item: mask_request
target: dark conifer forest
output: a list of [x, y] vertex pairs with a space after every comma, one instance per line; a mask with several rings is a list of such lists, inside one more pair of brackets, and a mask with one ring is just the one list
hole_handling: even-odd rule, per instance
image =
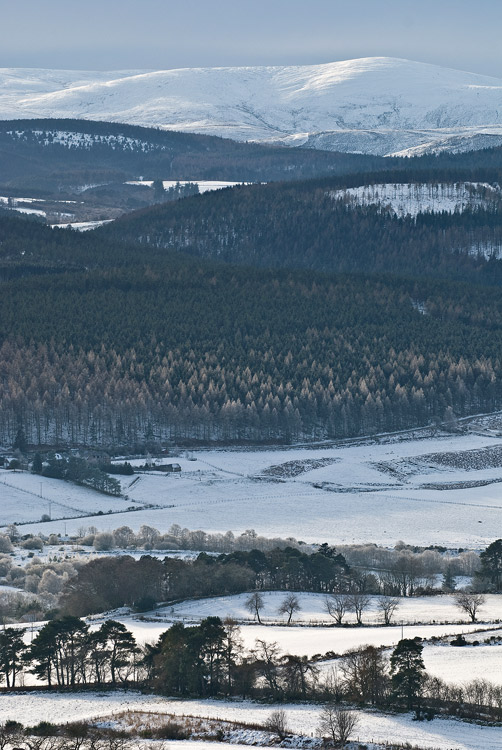
[[422, 182], [497, 181], [501, 153], [496, 149], [477, 155], [438, 158], [390, 161], [393, 171], [246, 186], [178, 200], [136, 212], [93, 232], [53, 229], [36, 220], [0, 211], [0, 442], [11, 444], [21, 426], [30, 444], [86, 444], [120, 448], [148, 441], [207, 442], [287, 442], [344, 437], [407, 428], [500, 408], [502, 401], [502, 263], [497, 254], [502, 241], [501, 210], [498, 200], [455, 212], [400, 217], [377, 206], [361, 206], [333, 198], [333, 191], [374, 182]]

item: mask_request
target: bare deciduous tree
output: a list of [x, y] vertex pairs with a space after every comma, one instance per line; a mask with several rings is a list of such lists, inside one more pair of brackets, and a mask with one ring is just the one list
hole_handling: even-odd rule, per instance
[[255, 616], [259, 624], [262, 624], [260, 617], [260, 611], [264, 606], [264, 602], [263, 598], [259, 592], [255, 592], [249, 596], [245, 603], [245, 606], [248, 611]]
[[356, 619], [358, 625], [362, 625], [362, 615], [364, 611], [369, 605], [372, 599], [372, 597], [366, 594], [358, 592], [354, 592], [348, 596], [348, 607], [349, 611], [353, 611], [355, 613]]
[[472, 623], [475, 623], [477, 619], [477, 614], [480, 607], [484, 605], [486, 599], [483, 594], [465, 590], [456, 593], [454, 597], [455, 605], [469, 615]]
[[272, 712], [265, 722], [265, 726], [267, 730], [277, 735], [282, 742], [290, 731], [287, 726], [287, 719], [285, 710], [280, 709]]
[[278, 615], [288, 615], [287, 625], [290, 625], [292, 617], [294, 613], [301, 611], [301, 606], [298, 597], [293, 593], [289, 593], [285, 598], [280, 605], [278, 609]]
[[335, 621], [336, 625], [341, 625], [343, 621], [343, 618], [348, 609], [348, 602], [347, 595], [341, 594], [331, 594], [325, 597], [324, 606], [325, 610]]
[[335, 746], [345, 747], [351, 735], [358, 725], [358, 717], [355, 711], [330, 703], [324, 706], [320, 716], [320, 720], [319, 729], [322, 736], [328, 736]]
[[385, 626], [391, 624], [392, 618], [398, 608], [400, 604], [399, 599], [395, 597], [381, 596], [378, 600], [377, 607], [381, 614], [383, 618]]

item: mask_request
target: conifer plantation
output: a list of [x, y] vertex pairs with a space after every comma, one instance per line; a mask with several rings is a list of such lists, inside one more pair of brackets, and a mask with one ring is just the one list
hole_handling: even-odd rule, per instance
[[[274, 195], [290, 206], [296, 191], [307, 201], [309, 182], [301, 187], [263, 186], [263, 197], [258, 186], [185, 199], [125, 219], [113, 229], [85, 233], [49, 228], [37, 222], [7, 215], [1, 217], [0, 273], [2, 292], [0, 299], [0, 440], [11, 445], [21, 425], [30, 444], [62, 443], [123, 446], [154, 439], [183, 441], [278, 442], [344, 437], [405, 428], [497, 408], [502, 401], [501, 349], [500, 261], [427, 245], [427, 236], [468, 236], [477, 230], [498, 233], [498, 211], [465, 214], [454, 226], [450, 216], [418, 216], [416, 243], [408, 219], [398, 220], [370, 208], [329, 207], [333, 232], [341, 230], [354, 245], [355, 268], [352, 273], [288, 268], [295, 265], [294, 256], [282, 255], [281, 268], [257, 268], [232, 265], [182, 254], [179, 242], [170, 249], [124, 236], [124, 229], [148, 220], [153, 228], [167, 215], [208, 242], [202, 223], [215, 227], [225, 214], [213, 212], [220, 205], [234, 217]], [[287, 251], [289, 236], [305, 247], [311, 234], [313, 253], [327, 199], [319, 199], [318, 220], [305, 218], [286, 232], [289, 215], [277, 206], [277, 233], [264, 222], [264, 243], [276, 248], [281, 237]], [[382, 272], [373, 274], [368, 252]], [[401, 245], [403, 232], [411, 235], [406, 249]], [[314, 189], [309, 199], [312, 211], [316, 205]]]

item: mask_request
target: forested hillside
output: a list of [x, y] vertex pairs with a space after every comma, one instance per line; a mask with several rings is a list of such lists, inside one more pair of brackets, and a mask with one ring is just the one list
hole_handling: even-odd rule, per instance
[[52, 230], [35, 222], [7, 217], [0, 222], [2, 264], [12, 278], [2, 281], [0, 300], [0, 441], [11, 444], [20, 424], [33, 443], [86, 443], [122, 446], [154, 440], [286, 441], [351, 435], [412, 426], [455, 413], [459, 415], [497, 408], [502, 400], [502, 308], [499, 289], [435, 280], [230, 266], [149, 247], [122, 246], [101, 235]]
[[0, 121], [0, 182], [3, 187], [55, 191], [77, 187], [92, 183], [114, 182], [141, 177], [149, 179], [180, 180], [190, 179], [244, 181], [290, 180], [326, 174], [339, 174], [383, 168], [387, 161], [380, 157], [298, 149], [250, 143], [242, 143], [222, 138], [104, 122], [47, 119]]
[[344, 153], [305, 148], [292, 148], [254, 143], [240, 143], [229, 139], [114, 123], [64, 119], [0, 120], [0, 183], [4, 191], [56, 193], [71, 191], [91, 184], [114, 183], [142, 176], [146, 179], [255, 181], [294, 180], [330, 175], [345, 175], [393, 170], [404, 172], [419, 170], [426, 178], [439, 170], [453, 172], [452, 180], [459, 171], [500, 170], [502, 166], [502, 147], [457, 154], [428, 155], [414, 158], [382, 157], [356, 153]]
[[[420, 213], [416, 216], [398, 216], [374, 205], [358, 205], [335, 193], [342, 188], [382, 179], [382, 175], [241, 187], [148, 208], [123, 217], [113, 224], [99, 230], [103, 237], [140, 243], [144, 246], [180, 250], [197, 256], [235, 263], [245, 263], [260, 267], [293, 268], [343, 272], [386, 272], [495, 283], [500, 283], [502, 265], [495, 258], [502, 243], [502, 212], [499, 199], [486, 206], [474, 205], [461, 212]], [[419, 178], [421, 173], [412, 172], [397, 179], [402, 183]], [[389, 181], [397, 177], [393, 174], [385, 176]]]

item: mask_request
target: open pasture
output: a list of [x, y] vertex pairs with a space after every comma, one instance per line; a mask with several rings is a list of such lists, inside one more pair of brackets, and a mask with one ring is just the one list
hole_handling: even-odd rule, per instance
[[[500, 536], [502, 512], [502, 469], [493, 455], [502, 451], [501, 439], [490, 436], [466, 434], [431, 437], [396, 436], [344, 444], [304, 448], [203, 450], [173, 458], [183, 469], [177, 476], [152, 473], [122, 479], [122, 489], [128, 500], [111, 498], [61, 482], [42, 480], [42, 501], [20, 491], [28, 489], [39, 495], [39, 480], [28, 474], [1, 472], [0, 479], [16, 484], [19, 490], [1, 484], [3, 524], [18, 518], [27, 532], [64, 533], [64, 523], [55, 519], [65, 516], [67, 533], [75, 533], [84, 526], [95, 526], [100, 530], [109, 530], [125, 524], [136, 530], [144, 523], [166, 532], [172, 524], [213, 532], [241, 533], [251, 527], [264, 536], [293, 536], [308, 542], [328, 542], [332, 544], [372, 542], [391, 547], [400, 539], [413, 544], [481, 548]], [[40, 524], [41, 514], [47, 512], [49, 498], [53, 498], [52, 522]], [[115, 515], [97, 515], [98, 510], [122, 511]], [[453, 466], [450, 455], [458, 456]]]

